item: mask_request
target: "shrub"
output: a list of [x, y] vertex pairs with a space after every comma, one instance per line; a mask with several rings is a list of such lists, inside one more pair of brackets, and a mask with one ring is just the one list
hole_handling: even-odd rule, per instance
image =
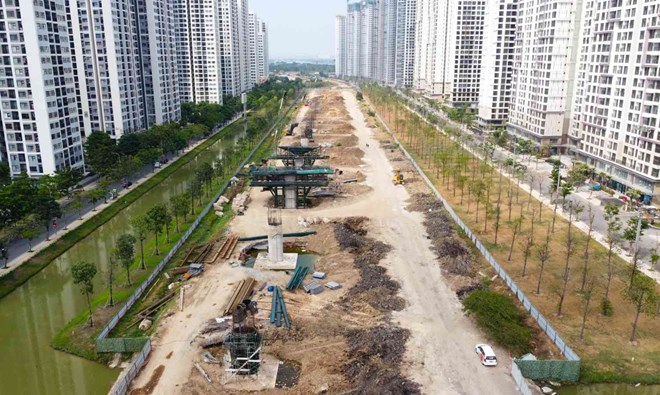
[[362, 101], [363, 99], [363, 94], [361, 92], [357, 92], [356, 94], [356, 98], [358, 101]]
[[531, 341], [532, 333], [531, 329], [525, 326], [522, 313], [511, 299], [504, 295], [486, 290], [479, 290], [470, 294], [463, 302], [465, 310], [476, 317], [477, 323], [494, 341], [516, 355], [521, 355], [531, 350]]
[[601, 314], [605, 316], [612, 316], [613, 314], [613, 306], [610, 300], [606, 299], [603, 299], [601, 303], [600, 310], [601, 308]]
[[375, 116], [375, 112], [372, 110], [368, 110], [367, 112], [368, 116], [374, 117]]

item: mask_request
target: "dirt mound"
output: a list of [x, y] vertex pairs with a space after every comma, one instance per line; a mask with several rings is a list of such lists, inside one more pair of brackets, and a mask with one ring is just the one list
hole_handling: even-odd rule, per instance
[[343, 366], [343, 373], [352, 380], [355, 386], [351, 393], [358, 394], [420, 394], [419, 385], [405, 378], [400, 374], [399, 369], [405, 350], [405, 344], [410, 335], [408, 330], [396, 327], [380, 325], [374, 328], [351, 330], [346, 335], [349, 345], [348, 356], [351, 360]]
[[449, 217], [440, 201], [430, 194], [417, 193], [411, 196], [407, 209], [411, 211], [422, 212], [425, 218], [423, 223], [425, 227], [432, 244], [432, 249], [436, 255], [442, 267], [451, 273], [471, 277], [475, 275], [476, 271], [475, 263], [471, 251], [464, 240], [457, 234], [453, 222]]

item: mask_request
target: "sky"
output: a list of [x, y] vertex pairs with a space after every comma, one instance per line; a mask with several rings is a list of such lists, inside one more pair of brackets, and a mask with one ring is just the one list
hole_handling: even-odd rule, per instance
[[336, 14], [346, 14], [346, 0], [248, 0], [250, 11], [255, 13], [268, 24], [269, 56], [271, 60], [280, 58], [334, 58], [334, 23]]

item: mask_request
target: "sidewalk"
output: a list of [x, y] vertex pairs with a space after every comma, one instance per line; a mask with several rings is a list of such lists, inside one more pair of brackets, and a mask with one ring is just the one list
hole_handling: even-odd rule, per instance
[[[109, 200], [105, 203], [102, 202], [95, 206], [88, 203], [82, 210], [82, 220], [78, 219], [77, 215], [68, 215], [69, 223], [68, 224], [63, 220], [58, 220], [58, 225], [65, 227], [56, 231], [50, 235], [50, 240], [45, 240], [45, 232], [42, 233], [32, 247], [33, 252], [27, 252], [28, 248], [27, 241], [18, 238], [9, 248], [10, 257], [7, 270], [0, 268], [0, 278], [10, 273], [15, 269], [30, 259], [39, 252], [46, 248], [62, 237], [70, 231], [76, 228], [108, 207], [132, 190], [163, 170], [178, 161], [187, 153], [194, 149], [225, 128], [240, 119], [241, 114], [223, 126], [218, 128], [206, 138], [198, 141], [180, 151], [180, 155], [171, 157], [168, 163], [152, 171], [148, 171], [141, 177], [134, 181], [130, 189], [122, 188], [117, 188], [118, 191], [115, 199]], [[93, 189], [96, 184], [96, 180], [82, 188], [85, 190]], [[13, 253], [16, 249], [23, 250], [17, 254]], [[151, 165], [146, 165], [145, 169], [149, 167]], [[66, 201], [65, 198], [59, 200]], [[4, 262], [0, 262], [1, 267]]]
[[[604, 208], [600, 204], [600, 200], [587, 192], [577, 191], [569, 195], [567, 200], [572, 201], [576, 198], [592, 205], [596, 217], [592, 234], [593, 239], [607, 248], [606, 234], [607, 230], [602, 228], [604, 221], [603, 216]], [[649, 259], [644, 259], [650, 255], [650, 249], [659, 243], [652, 238], [658, 238], [658, 230], [648, 229], [640, 239], [640, 257], [638, 263], [639, 270], [660, 284], [660, 273], [652, 268]], [[528, 170], [533, 171], [537, 182], [542, 179], [542, 194], [539, 194], [538, 185], [532, 187], [532, 196], [552, 210], [554, 206], [549, 197], [544, 195], [543, 191], [547, 191], [547, 185], [550, 181], [549, 176], [552, 166], [547, 163], [537, 161], [536, 167], [541, 164], [541, 170], [533, 169], [528, 165]], [[397, 91], [399, 95], [423, 107], [429, 112], [445, 120], [447, 124], [475, 137], [475, 141], [481, 141], [484, 137], [480, 138], [466, 127], [450, 120], [441, 112], [437, 112], [426, 105]], [[615, 251], [620, 258], [632, 265], [632, 256], [620, 246]], [[495, 147], [494, 158], [500, 158], [512, 157], [511, 153], [499, 147]], [[481, 154], [471, 146], [459, 142], [462, 147], [480, 159], [484, 160]], [[588, 224], [579, 219], [573, 224], [586, 234], [588, 230]], [[421, 114], [417, 111], [404, 104], [407, 109], [421, 117], [427, 123], [444, 133], [441, 129], [431, 123]], [[632, 217], [637, 213], [621, 211], [620, 216], [622, 222], [627, 222], [628, 218]], [[504, 176], [517, 183], [517, 179], [505, 171], [498, 169], [495, 165], [494, 169]], [[530, 186], [526, 179], [518, 184], [527, 194], [530, 190]], [[559, 207], [556, 213], [568, 222], [568, 215]], [[563, 164], [572, 164], [571, 158], [562, 155], [561, 159]], [[565, 173], [570, 166], [560, 172]], [[600, 219], [600, 230], [597, 225]], [[583, 215], [586, 215], [586, 206]], [[448, 136], [453, 140], [453, 136]]]

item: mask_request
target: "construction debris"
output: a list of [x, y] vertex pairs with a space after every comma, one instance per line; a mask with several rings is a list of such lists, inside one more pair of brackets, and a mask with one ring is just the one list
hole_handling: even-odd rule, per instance
[[294, 290], [300, 287], [305, 277], [309, 272], [309, 268], [305, 266], [298, 266], [293, 273], [286, 287], [287, 290]]
[[271, 311], [270, 318], [270, 322], [275, 324], [279, 328], [283, 323], [288, 328], [292, 327], [291, 326], [290, 322], [281, 290], [279, 286], [275, 286], [273, 290]]
[[247, 203], [248, 204], [250, 199], [249, 192], [250, 191], [246, 191], [239, 194], [235, 197], [234, 198], [232, 202], [232, 210], [238, 215], [242, 215], [247, 207]]
[[[316, 231], [303, 231], [305, 232], [284, 233], [282, 236], [286, 238], [289, 237], [301, 237], [318, 234], [317, 233]], [[268, 238], [268, 235], [261, 235], [257, 236], [252, 236], [239, 238], [238, 241], [245, 242], [245, 241], [249, 241], [264, 240]]]
[[303, 288], [306, 292], [314, 295], [323, 292], [323, 286], [314, 280], [313, 282], [303, 286]]
[[324, 285], [331, 290], [336, 290], [341, 288], [342, 287], [339, 283], [332, 281], [329, 282]]
[[142, 320], [138, 326], [139, 329], [143, 331], [145, 331], [149, 329], [152, 325], [152, 320], [144, 318], [146, 319]]
[[200, 363], [195, 363], [195, 366], [197, 369], [203, 376], [207, 381], [208, 383], [212, 383], [212, 382], [209, 376], [199, 364]]
[[223, 312], [223, 316], [231, 315], [234, 311], [237, 305], [250, 297], [253, 289], [256, 282], [253, 278], [246, 278], [248, 279], [241, 280], [236, 287]]
[[314, 272], [312, 275], [313, 278], [318, 279], [324, 279], [326, 277], [326, 273], [322, 272]]
[[204, 352], [201, 354], [201, 358], [202, 356], [204, 362], [210, 364], [221, 364], [221, 361], [213, 356], [210, 352]]

